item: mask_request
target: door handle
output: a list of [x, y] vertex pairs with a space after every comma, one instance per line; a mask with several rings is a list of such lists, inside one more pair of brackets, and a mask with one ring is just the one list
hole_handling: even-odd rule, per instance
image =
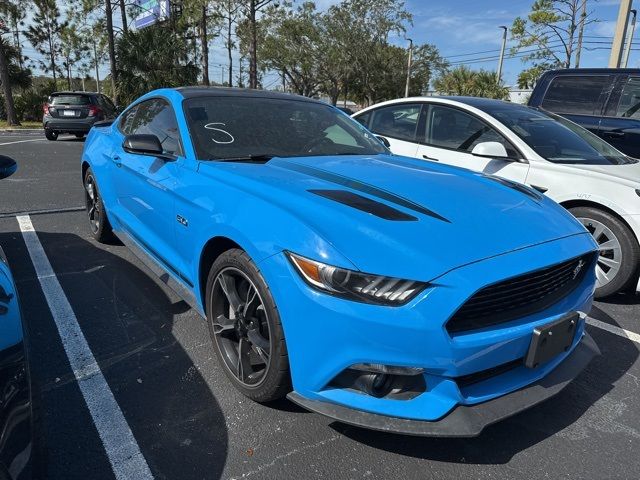
[[122, 163], [121, 162], [121, 158], [117, 155], [113, 155], [111, 158], [113, 162], [117, 167], [121, 167]]
[[613, 131], [605, 131], [604, 130], [603, 135], [616, 138], [621, 138], [625, 136], [625, 132]]
[[439, 161], [437, 158], [433, 158], [426, 155], [422, 155], [423, 159], [427, 160], [436, 161], [436, 162]]

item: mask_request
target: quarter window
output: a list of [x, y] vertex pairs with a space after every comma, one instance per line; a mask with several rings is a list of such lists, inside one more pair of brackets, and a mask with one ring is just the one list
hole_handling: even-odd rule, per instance
[[545, 97], [542, 103], [542, 107], [547, 110], [552, 112], [561, 113], [591, 115], [598, 115], [600, 106], [599, 98], [605, 87], [609, 82], [609, 76], [560, 76], [553, 79], [546, 92]]
[[432, 105], [428, 113], [426, 143], [432, 146], [456, 150], [470, 153], [477, 144], [485, 142], [499, 142], [504, 146], [510, 158], [519, 158], [519, 155], [512, 145], [500, 134], [490, 126], [473, 116], [458, 109], [437, 105]]
[[420, 116], [421, 108], [421, 104], [403, 104], [399, 105], [393, 105], [376, 109], [373, 113], [373, 118], [371, 124], [371, 131], [377, 134], [407, 141], [416, 141], [416, 131]]
[[640, 118], [640, 77], [630, 77], [622, 91], [616, 114], [617, 117]]

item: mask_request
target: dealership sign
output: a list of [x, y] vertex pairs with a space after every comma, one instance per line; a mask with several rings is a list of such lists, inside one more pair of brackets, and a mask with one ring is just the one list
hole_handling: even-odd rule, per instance
[[136, 0], [135, 3], [140, 13], [135, 19], [135, 27], [138, 29], [151, 25], [159, 21], [166, 20], [169, 16], [170, 8], [170, 4], [169, 0]]

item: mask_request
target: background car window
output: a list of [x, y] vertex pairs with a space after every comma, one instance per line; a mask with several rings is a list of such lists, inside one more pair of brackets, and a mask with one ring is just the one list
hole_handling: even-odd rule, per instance
[[134, 117], [132, 123], [132, 134], [147, 134], [156, 135], [159, 139], [165, 153], [177, 155], [181, 155], [181, 151], [178, 127], [174, 112], [170, 106], [166, 101], [159, 99], [153, 99], [140, 104], [139, 108]]
[[630, 77], [623, 89], [617, 110], [616, 116], [632, 118], [640, 118], [640, 77]]
[[370, 126], [369, 125], [369, 123], [372, 113], [372, 111], [370, 111], [353, 118], [356, 120], [361, 124], [366, 127]]
[[432, 105], [429, 110], [427, 125], [426, 141], [429, 145], [471, 153], [476, 145], [483, 142], [498, 142], [504, 146], [510, 158], [518, 158], [519, 154], [507, 140], [490, 126], [473, 116], [457, 109], [438, 105]]
[[592, 115], [599, 114], [599, 99], [602, 92], [605, 87], [609, 82], [609, 76], [559, 76], [552, 80], [551, 84], [548, 88], [541, 106], [543, 108], [552, 112], [562, 113]]
[[412, 141], [416, 141], [416, 132], [421, 110], [421, 104], [402, 104], [384, 107], [374, 110], [371, 125], [371, 131], [377, 134], [403, 140]]
[[50, 97], [49, 104], [52, 105], [69, 105], [73, 106], [88, 105], [92, 103], [91, 99], [88, 95], [70, 94], [66, 95], [62, 94], [63, 95], [54, 95]]
[[138, 110], [139, 106], [134, 106], [134, 107], [125, 112], [122, 116], [118, 126], [120, 131], [125, 135], [129, 135], [133, 133], [133, 121]]

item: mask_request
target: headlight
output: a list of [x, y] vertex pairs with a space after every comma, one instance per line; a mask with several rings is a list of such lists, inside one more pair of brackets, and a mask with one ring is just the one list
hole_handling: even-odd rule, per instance
[[302, 257], [287, 251], [287, 256], [307, 283], [325, 292], [352, 300], [368, 303], [384, 305], [402, 305], [412, 299], [426, 287], [426, 283], [383, 276], [373, 275], [335, 267]]

